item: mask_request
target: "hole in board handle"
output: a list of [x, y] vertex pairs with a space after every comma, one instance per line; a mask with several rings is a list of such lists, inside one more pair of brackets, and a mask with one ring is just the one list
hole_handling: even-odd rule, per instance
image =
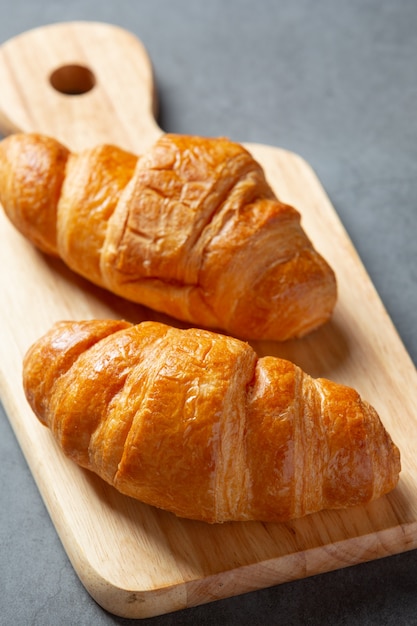
[[94, 74], [89, 68], [79, 65], [74, 64], [62, 66], [53, 71], [49, 79], [50, 83], [55, 90], [63, 94], [70, 95], [81, 95], [88, 92], [95, 86], [96, 82]]

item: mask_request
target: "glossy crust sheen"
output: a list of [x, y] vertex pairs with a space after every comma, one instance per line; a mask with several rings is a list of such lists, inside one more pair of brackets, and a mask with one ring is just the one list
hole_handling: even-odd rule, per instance
[[49, 427], [65, 454], [82, 466], [92, 470], [123, 493], [181, 516], [211, 522], [235, 520], [285, 521], [323, 509], [343, 508], [367, 502], [392, 490], [397, 483], [400, 470], [400, 455], [373, 408], [363, 401], [353, 389], [322, 379], [312, 379], [291, 362], [272, 357], [259, 358], [248, 344], [233, 338], [198, 329], [182, 330], [151, 322], [134, 325], [122, 321], [59, 322], [27, 352], [24, 363], [24, 389], [29, 402], [38, 418]]
[[266, 181], [262, 168], [242, 146], [222, 138], [215, 139], [167, 134], [162, 136], [148, 153], [139, 158], [116, 147], [105, 145], [76, 154], [50, 138], [34, 134], [16, 134], [0, 142], [0, 200], [9, 218], [22, 233], [46, 253], [58, 255], [74, 270], [93, 282], [123, 297], [199, 326], [221, 329], [242, 338], [283, 340], [305, 334], [324, 323], [332, 313], [337, 298], [335, 274], [314, 248], [300, 225], [300, 215], [295, 209], [278, 201]]

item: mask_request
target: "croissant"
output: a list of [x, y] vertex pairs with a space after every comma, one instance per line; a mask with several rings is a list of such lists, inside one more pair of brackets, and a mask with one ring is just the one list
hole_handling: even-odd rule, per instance
[[297, 210], [277, 200], [267, 182], [263, 170], [242, 145], [227, 140], [165, 134], [140, 158], [114, 146], [104, 145], [75, 154], [53, 139], [35, 134], [16, 134], [0, 142], [0, 200], [8, 217], [20, 231], [44, 252], [61, 257], [70, 268], [94, 283], [120, 296], [197, 326], [222, 330], [241, 338], [283, 340], [304, 335], [325, 322], [331, 315], [337, 298], [334, 272], [314, 248], [302, 228]]
[[122, 493], [183, 517], [214, 523], [234, 520], [285, 521], [324, 509], [343, 508], [368, 502], [392, 490], [398, 481], [400, 469], [400, 454], [373, 408], [351, 388], [322, 379], [313, 379], [292, 362], [274, 357], [258, 357], [248, 344], [238, 339], [201, 329], [182, 330], [149, 320], [136, 325], [120, 320], [90, 320], [57, 323], [29, 349], [24, 359], [23, 372], [24, 389], [29, 403], [41, 422], [49, 427], [64, 453], [81, 466], [96, 473]]

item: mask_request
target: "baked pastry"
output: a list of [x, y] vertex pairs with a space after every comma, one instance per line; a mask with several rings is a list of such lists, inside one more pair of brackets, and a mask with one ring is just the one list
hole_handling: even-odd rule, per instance
[[35, 134], [15, 134], [0, 142], [0, 200], [8, 217], [20, 231], [45, 253], [57, 255], [75, 272], [118, 295], [197, 326], [223, 330], [240, 338], [283, 340], [304, 335], [325, 322], [331, 315], [337, 298], [335, 273], [314, 248], [302, 228], [297, 210], [277, 200], [266, 180], [263, 170], [242, 145], [227, 140], [165, 134], [140, 158], [114, 146], [104, 145], [75, 154], [53, 139]]
[[122, 493], [183, 517], [214, 523], [235, 520], [285, 521], [324, 509], [336, 509], [366, 503], [387, 493], [395, 487], [400, 473], [400, 455], [374, 409], [360, 398], [354, 389], [322, 379], [313, 379], [291, 362], [274, 357], [258, 357], [247, 343], [231, 337], [199, 329], [183, 330], [149, 321], [136, 325], [114, 320], [58, 322], [28, 350], [24, 360], [24, 389], [31, 407], [42, 423], [48, 426], [65, 454], [81, 466], [96, 473]]

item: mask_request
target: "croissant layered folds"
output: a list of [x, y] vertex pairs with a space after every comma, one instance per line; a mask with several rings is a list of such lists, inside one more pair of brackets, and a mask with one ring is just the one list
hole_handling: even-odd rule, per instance
[[298, 211], [276, 199], [260, 166], [242, 145], [220, 138], [215, 139], [164, 134], [148, 152], [139, 158], [114, 146], [104, 145], [75, 154], [53, 139], [36, 134], [15, 134], [0, 142], [0, 200], [6, 213], [17, 228], [44, 252], [60, 256], [72, 270], [116, 294], [197, 326], [220, 329], [241, 338], [282, 340], [304, 335], [329, 319], [336, 301], [336, 283], [333, 271], [313, 247], [302, 228]]
[[64, 452], [78, 464], [93, 471], [123, 493], [181, 516], [213, 523], [234, 520], [284, 521], [324, 509], [341, 508], [366, 503], [395, 488], [400, 470], [400, 455], [374, 409], [351, 388], [322, 379], [314, 379], [290, 362], [274, 357], [258, 357], [248, 344], [237, 339], [200, 329], [182, 330], [154, 322], [144, 322], [138, 325], [112, 319], [57, 323], [28, 350], [24, 362], [24, 388], [28, 400], [38, 418], [49, 427]]

